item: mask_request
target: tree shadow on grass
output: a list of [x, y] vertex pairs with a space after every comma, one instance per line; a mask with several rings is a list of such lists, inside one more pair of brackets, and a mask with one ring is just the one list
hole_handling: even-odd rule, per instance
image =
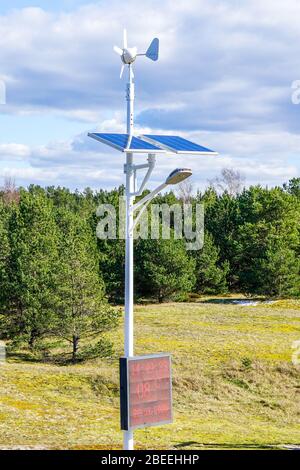
[[20, 351], [8, 351], [6, 355], [8, 362], [17, 363], [22, 363], [43, 364], [47, 364], [59, 366], [69, 366], [74, 365], [81, 364], [90, 360], [101, 359], [105, 358], [105, 359], [114, 361], [118, 359], [119, 355], [115, 353], [108, 357], [104, 356], [96, 355], [79, 356], [74, 363], [72, 357], [72, 353], [65, 352], [61, 352], [56, 354], [49, 353], [45, 354], [38, 352], [35, 353], [30, 351], [22, 350]]
[[41, 359], [33, 354], [29, 352], [7, 352], [6, 356], [8, 361], [11, 360], [11, 362], [20, 363], [24, 362], [33, 363], [40, 363], [41, 361]]
[[[48, 364], [64, 366], [70, 365], [74, 364], [69, 354], [62, 353], [55, 355], [45, 355], [28, 351], [11, 351], [7, 353], [7, 360], [16, 363], [24, 363], [22, 362], [31, 363]], [[75, 362], [78, 363], [83, 361], [79, 360]]]

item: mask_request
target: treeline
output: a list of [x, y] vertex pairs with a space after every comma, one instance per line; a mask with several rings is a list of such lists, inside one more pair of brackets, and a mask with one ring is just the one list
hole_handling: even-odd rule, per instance
[[[53, 335], [70, 343], [74, 361], [79, 354], [85, 355], [85, 343], [90, 344], [88, 353], [109, 354], [111, 344], [100, 335], [117, 324], [119, 313], [107, 303], [119, 303], [123, 301], [124, 289], [124, 263], [125, 241], [118, 239], [97, 239], [96, 229], [99, 219], [95, 212], [101, 203], [112, 204], [117, 210], [124, 191], [123, 187], [109, 191], [95, 191], [72, 192], [65, 188], [31, 186], [27, 189], [8, 186], [0, 194], [0, 330], [3, 337], [25, 341], [33, 348], [40, 338]], [[300, 248], [299, 220], [300, 212], [300, 178], [295, 178], [283, 186], [270, 189], [254, 186], [236, 193], [225, 189], [220, 195], [211, 185], [204, 193], [175, 195], [172, 191], [156, 198], [155, 203], [172, 205], [178, 203], [204, 204], [205, 214], [204, 246], [201, 250], [187, 251], [185, 239], [176, 239], [171, 219], [171, 239], [139, 239], [135, 241], [135, 300], [144, 299], [162, 301], [170, 299], [183, 300], [193, 295], [241, 292], [250, 295], [262, 295], [271, 297], [300, 296], [299, 258]], [[84, 347], [78, 352], [81, 343]]]
[[[136, 298], [151, 298], [161, 301], [171, 298], [181, 300], [192, 294], [224, 294], [230, 292], [239, 292], [248, 295], [259, 295], [278, 298], [300, 296], [300, 223], [300, 178], [295, 178], [283, 186], [270, 189], [254, 186], [237, 193], [225, 189], [220, 195], [211, 185], [204, 193], [198, 192], [196, 196], [187, 195], [182, 191], [181, 197], [176, 197], [173, 192], [157, 197], [154, 203], [172, 205], [178, 203], [203, 204], [205, 212], [204, 244], [202, 250], [186, 251], [186, 241], [177, 239], [163, 240], [140, 239], [135, 242], [135, 288]], [[118, 302], [122, 300], [124, 288], [124, 242], [118, 240], [98, 241], [99, 248], [102, 254], [101, 268], [110, 300]], [[121, 188], [108, 193], [104, 192], [98, 195], [99, 199], [117, 205], [119, 195], [123, 193]], [[234, 186], [231, 180], [230, 189]]]
[[4, 338], [11, 340], [10, 347], [25, 343], [34, 351], [44, 338], [59, 338], [70, 345], [70, 356], [74, 362], [80, 358], [111, 354], [112, 344], [100, 334], [116, 326], [120, 312], [109, 306], [105, 294], [105, 287], [99, 267], [100, 254], [91, 221], [92, 211], [89, 201], [89, 197], [72, 194], [65, 190], [51, 188], [43, 189], [37, 186], [32, 186], [27, 190], [23, 189], [17, 190], [9, 188], [0, 195], [0, 335]]

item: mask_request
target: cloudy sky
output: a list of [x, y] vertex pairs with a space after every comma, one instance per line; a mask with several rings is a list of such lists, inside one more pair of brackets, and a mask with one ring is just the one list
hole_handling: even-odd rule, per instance
[[0, 104], [0, 187], [5, 177], [14, 177], [17, 184], [65, 185], [71, 188], [98, 187], [110, 188], [123, 183], [122, 165], [125, 157], [86, 137], [89, 131], [125, 132], [125, 79], [119, 80], [120, 59], [112, 50], [113, 44], [122, 45], [122, 28], [127, 27], [130, 46], [137, 46], [143, 53], [154, 36], [160, 37], [161, 59], [156, 63], [140, 57], [135, 66], [136, 100], [136, 132], [176, 133], [218, 151], [220, 157], [159, 157], [152, 184], [156, 184], [176, 166], [190, 166], [194, 172], [194, 186], [202, 188], [225, 167], [234, 167], [245, 175], [247, 184], [277, 185], [299, 175], [300, 139], [299, 130], [300, 106], [292, 103], [292, 83], [300, 78], [300, 0], [246, 0], [242, 1], [228, 0], [101, 0], [48, 0], [42, 1], [0, 0], [0, 80], [6, 84], [6, 104]]

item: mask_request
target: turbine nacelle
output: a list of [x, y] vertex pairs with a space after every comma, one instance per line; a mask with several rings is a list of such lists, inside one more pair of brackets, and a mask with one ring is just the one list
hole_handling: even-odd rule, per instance
[[158, 60], [159, 48], [159, 41], [156, 37], [152, 41], [146, 52], [147, 53], [139, 54], [137, 52], [137, 47], [128, 48], [127, 43], [127, 32], [124, 28], [123, 35], [123, 48], [117, 47], [119, 46], [114, 46], [114, 50], [120, 57], [122, 61], [122, 66], [120, 76], [121, 79], [124, 69], [124, 65], [131, 65], [135, 61], [137, 56], [145, 56], [150, 59], [154, 61]]
[[123, 52], [121, 58], [122, 62], [127, 65], [131, 64], [136, 60], [137, 54], [137, 49], [138, 48], [135, 47], [131, 48], [123, 49]]

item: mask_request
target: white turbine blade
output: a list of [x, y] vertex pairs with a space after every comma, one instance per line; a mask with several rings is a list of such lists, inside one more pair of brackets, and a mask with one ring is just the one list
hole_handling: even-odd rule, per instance
[[127, 49], [127, 31], [124, 27], [123, 34], [123, 41], [124, 49]]
[[120, 75], [120, 80], [122, 77], [124, 69], [124, 65], [122, 65]]
[[156, 61], [158, 60], [159, 50], [159, 40], [158, 38], [154, 38], [151, 43], [146, 53], [146, 57], [154, 61]]
[[113, 46], [115, 47], [113, 48], [116, 53], [121, 56], [122, 56], [123, 52], [123, 50], [117, 46]]

